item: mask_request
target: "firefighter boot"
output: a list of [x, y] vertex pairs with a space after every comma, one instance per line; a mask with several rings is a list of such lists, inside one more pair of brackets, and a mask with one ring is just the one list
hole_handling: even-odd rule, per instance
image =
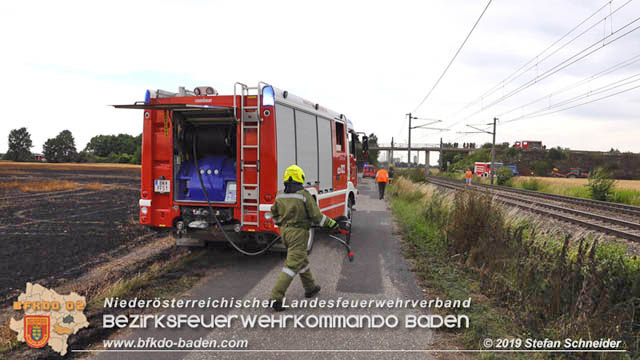
[[281, 303], [282, 299], [283, 299], [285, 294], [295, 275], [293, 271], [285, 267], [278, 277], [274, 287], [272, 291], [270, 299]]
[[309, 265], [308, 265], [300, 271], [300, 277], [303, 287], [305, 290], [305, 297], [310, 298], [316, 295], [320, 291], [321, 287], [315, 284], [310, 270], [309, 269]]
[[283, 306], [282, 301], [274, 301], [272, 305], [272, 307], [276, 312], [280, 312], [285, 310]]

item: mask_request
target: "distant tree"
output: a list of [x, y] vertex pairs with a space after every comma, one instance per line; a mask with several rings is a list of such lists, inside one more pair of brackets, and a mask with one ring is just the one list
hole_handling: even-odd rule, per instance
[[30, 134], [25, 127], [21, 127], [23, 128], [11, 130], [8, 139], [9, 147], [7, 152], [4, 156], [4, 160], [21, 161], [28, 161], [33, 159], [33, 157], [30, 150], [33, 146]]
[[123, 134], [117, 135], [98, 135], [91, 138], [85, 149], [78, 154], [77, 162], [93, 162], [116, 163], [125, 163], [140, 164], [142, 155], [142, 134], [135, 136]]
[[88, 152], [100, 157], [108, 157], [110, 153], [119, 154], [134, 154], [137, 148], [140, 136], [136, 137], [126, 134], [121, 134], [117, 135], [98, 135], [91, 138], [84, 151]]
[[98, 162], [98, 158], [92, 153], [83, 150], [79, 152], [76, 161], [82, 163], [93, 163]]
[[131, 163], [136, 164], [141, 164], [142, 153], [142, 149], [141, 145], [139, 145], [136, 150], [136, 151], [133, 156]]
[[75, 143], [72, 133], [68, 130], [62, 130], [55, 138], [51, 138], [46, 141], [43, 146], [43, 152], [45, 157], [48, 162], [71, 162], [76, 160], [78, 154], [76, 150]]
[[142, 152], [142, 134], [141, 134], [136, 137], [135, 136], [136, 146], [136, 150], [134, 154], [133, 153], [133, 158], [131, 159], [131, 163], [136, 164], [141, 164]]

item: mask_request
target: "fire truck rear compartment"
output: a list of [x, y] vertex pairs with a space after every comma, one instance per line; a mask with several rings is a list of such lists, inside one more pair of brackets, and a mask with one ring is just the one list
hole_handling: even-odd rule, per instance
[[206, 205], [206, 198], [198, 177], [198, 172], [194, 159], [194, 143], [201, 175], [208, 195], [212, 203], [225, 204], [236, 204], [236, 177], [237, 171], [236, 130], [237, 126], [232, 114], [222, 114], [215, 112], [196, 111], [192, 112], [177, 113], [174, 117], [174, 187], [174, 201], [179, 202], [194, 202]]

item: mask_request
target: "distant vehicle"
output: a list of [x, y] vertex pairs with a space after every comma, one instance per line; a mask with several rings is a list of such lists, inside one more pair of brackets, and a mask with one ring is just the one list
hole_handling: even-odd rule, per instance
[[[485, 177], [486, 177], [490, 176], [491, 172], [491, 162], [475, 162], [474, 167], [474, 171], [473, 171], [476, 176]], [[493, 167], [497, 170], [503, 167], [503, 163], [499, 162], [495, 162]]]
[[[475, 162], [474, 167], [474, 174], [477, 176], [486, 177], [490, 176], [491, 172], [491, 162]], [[512, 169], [513, 175], [518, 177], [519, 173], [516, 165], [508, 165], [505, 167]], [[496, 171], [499, 169], [504, 167], [504, 164], [500, 162], [495, 162], [494, 165]]]
[[565, 174], [559, 173], [558, 169], [554, 167], [553, 172], [552, 176], [556, 177], [573, 178], [587, 178], [589, 175], [588, 171], [586, 171], [580, 168], [570, 168], [569, 172]]
[[516, 141], [513, 146], [513, 148], [532, 149], [543, 149], [543, 146], [541, 141], [537, 141], [525, 140], [523, 141]]
[[377, 170], [375, 166], [371, 165], [365, 165], [363, 168], [363, 178], [368, 177], [376, 178], [376, 172]]

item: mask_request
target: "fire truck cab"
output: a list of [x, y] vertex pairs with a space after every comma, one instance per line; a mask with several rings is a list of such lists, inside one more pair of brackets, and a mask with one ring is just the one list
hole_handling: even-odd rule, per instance
[[[323, 214], [333, 218], [343, 215], [351, 219], [351, 211], [356, 202], [357, 173], [354, 153], [357, 136], [351, 122], [344, 115], [261, 82], [255, 88], [236, 82], [233, 95], [220, 95], [211, 87], [198, 87], [191, 91], [182, 87], [176, 92], [160, 90], [147, 90], [144, 102], [137, 102], [132, 105], [115, 105], [116, 108], [143, 109], [143, 132], [140, 207], [140, 223], [149, 226], [174, 228], [177, 243], [183, 245], [202, 245], [203, 241], [211, 239], [211, 230], [221, 224], [224, 231], [238, 233], [236, 237], [259, 244], [267, 243], [280, 233], [274, 222], [270, 210], [277, 193], [284, 188], [282, 177], [287, 167], [295, 163], [304, 169], [306, 176], [306, 188], [316, 200]], [[309, 250], [313, 242], [314, 232], [312, 228], [308, 245]], [[209, 203], [214, 213], [210, 214]], [[202, 189], [200, 177], [205, 185]]]

